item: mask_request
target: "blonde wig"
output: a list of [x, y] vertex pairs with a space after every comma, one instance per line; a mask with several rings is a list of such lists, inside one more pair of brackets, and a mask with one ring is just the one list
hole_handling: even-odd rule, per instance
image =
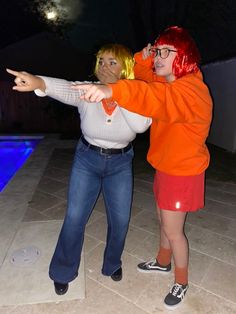
[[134, 64], [134, 60], [132, 52], [126, 47], [120, 44], [106, 44], [100, 48], [96, 55], [96, 61], [94, 73], [96, 75], [98, 68], [99, 63], [99, 59], [103, 53], [108, 52], [112, 53], [117, 60], [122, 64], [121, 79], [134, 79], [134, 69], [133, 71]]

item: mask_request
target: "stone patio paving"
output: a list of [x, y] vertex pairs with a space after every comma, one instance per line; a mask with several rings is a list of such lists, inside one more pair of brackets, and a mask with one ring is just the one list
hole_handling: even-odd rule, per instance
[[[135, 143], [134, 182], [134, 191], [132, 215], [123, 258], [123, 280], [119, 283], [101, 275], [101, 266], [106, 234], [106, 218], [102, 197], [97, 203], [86, 228], [84, 251], [85, 263], [81, 265], [80, 274], [63, 298], [55, 295], [52, 282], [47, 278], [48, 261], [52, 253], [66, 207], [66, 192], [76, 140], [61, 139], [58, 134], [45, 137], [23, 167], [0, 195], [0, 208], [1, 212], [0, 225], [0, 260], [1, 264], [0, 273], [1, 282], [0, 293], [0, 314], [17, 313], [50, 313], [117, 314], [136, 313], [168, 313], [163, 304], [163, 299], [173, 281], [173, 273], [166, 276], [158, 274], [144, 274], [137, 271], [136, 266], [139, 262], [155, 256], [158, 242], [158, 226], [152, 189], [153, 170], [145, 160], [149, 139], [144, 135], [138, 137]], [[187, 215], [186, 232], [190, 245], [190, 286], [184, 303], [175, 313], [221, 314], [236, 313], [236, 155], [213, 146], [209, 145], [212, 156], [211, 164], [206, 175], [206, 209]], [[9, 263], [10, 255], [17, 247], [36, 243], [45, 254], [30, 268], [13, 268]]]

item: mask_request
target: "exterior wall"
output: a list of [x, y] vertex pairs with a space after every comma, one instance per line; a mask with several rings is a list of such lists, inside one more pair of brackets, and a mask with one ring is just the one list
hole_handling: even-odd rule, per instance
[[0, 133], [12, 132], [16, 133], [25, 132], [62, 133], [80, 133], [80, 119], [78, 113], [77, 108], [63, 104], [53, 100], [48, 97], [38, 97], [33, 93], [20, 93], [12, 90], [14, 78], [6, 72], [6, 68], [18, 70], [24, 70], [31, 73], [62, 78], [69, 80], [86, 80], [89, 74], [93, 73], [93, 67], [94, 55], [87, 53], [87, 55], [80, 52], [74, 48], [66, 41], [61, 40], [49, 33], [41, 33], [13, 44], [6, 47], [0, 51], [1, 68], [0, 69]]
[[210, 134], [208, 140], [208, 142], [232, 152], [236, 152], [236, 58], [234, 58], [229, 60], [220, 62], [211, 63], [206, 65], [202, 67], [204, 78], [209, 88], [213, 98], [214, 104], [213, 119]]
[[12, 83], [4, 81], [0, 81], [0, 133], [20, 133], [24, 132], [37, 133], [80, 133], [80, 118], [76, 107], [68, 106], [53, 100], [48, 97], [38, 97], [33, 93], [20, 93], [12, 90]]

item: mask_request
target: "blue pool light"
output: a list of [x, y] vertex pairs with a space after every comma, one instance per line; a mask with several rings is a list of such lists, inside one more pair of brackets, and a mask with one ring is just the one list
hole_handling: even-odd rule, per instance
[[39, 142], [40, 142], [41, 138], [31, 139], [23, 139], [21, 138], [17, 139], [13, 136], [12, 140], [7, 139], [5, 140], [0, 140], [0, 193], [17, 171], [24, 163], [33, 151]]

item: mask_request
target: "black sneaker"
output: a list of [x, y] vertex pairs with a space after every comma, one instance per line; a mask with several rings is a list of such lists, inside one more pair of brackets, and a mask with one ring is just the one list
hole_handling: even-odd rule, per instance
[[68, 290], [69, 285], [67, 282], [66, 284], [62, 283], [54, 282], [54, 286], [56, 294], [60, 295], [64, 295]]
[[115, 281], [120, 281], [122, 278], [122, 268], [120, 267], [119, 269], [114, 272], [111, 276], [111, 279]]
[[138, 264], [137, 267], [138, 271], [148, 273], [156, 272], [163, 273], [169, 273], [171, 269], [171, 263], [166, 266], [163, 266], [158, 263], [156, 259], [154, 259], [152, 260]]
[[172, 287], [170, 291], [167, 295], [164, 300], [165, 307], [170, 310], [177, 308], [183, 300], [188, 288], [188, 285], [183, 285], [176, 283], [172, 286]]

